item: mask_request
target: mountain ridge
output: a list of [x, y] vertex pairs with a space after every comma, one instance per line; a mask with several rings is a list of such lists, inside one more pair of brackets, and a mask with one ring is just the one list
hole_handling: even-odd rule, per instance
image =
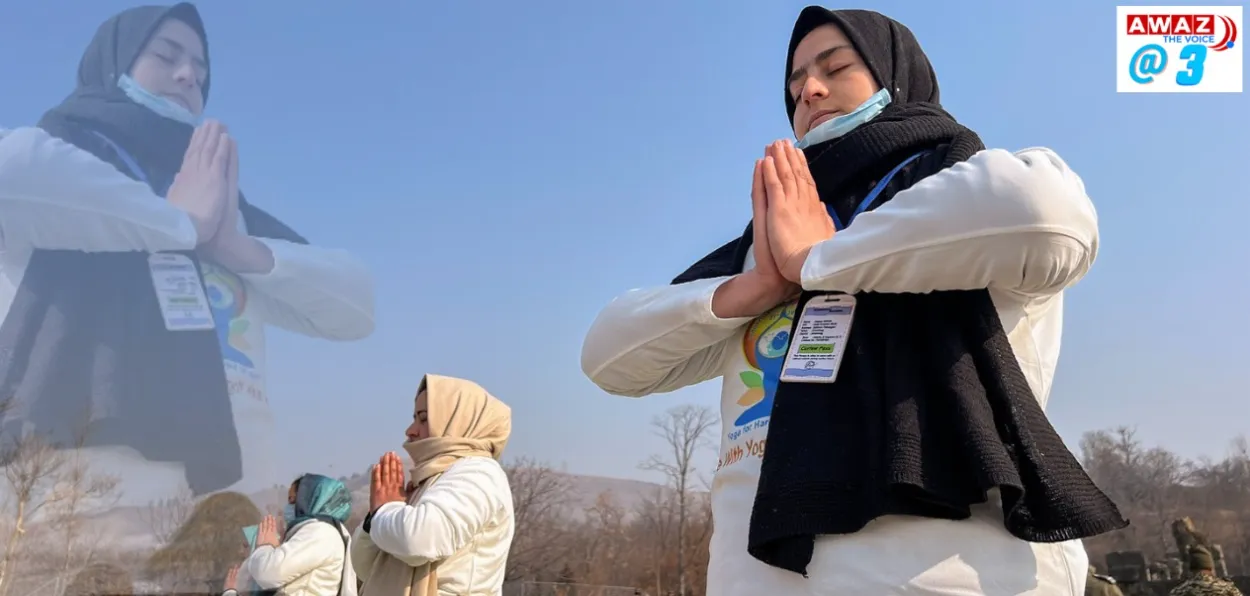
[[[110, 548], [124, 550], [141, 550], [153, 548], [160, 544], [162, 535], [168, 535], [180, 523], [179, 519], [190, 512], [191, 504], [189, 499], [170, 503], [145, 506], [119, 506], [83, 516], [83, 529], [87, 532], [107, 536]], [[671, 490], [660, 484], [646, 481], [570, 473], [554, 470], [547, 470], [564, 488], [565, 509], [574, 517], [595, 505], [603, 495], [607, 495], [615, 505], [627, 511], [634, 511], [646, 501]], [[248, 495], [261, 510], [270, 513], [278, 513], [287, 500], [287, 487], [276, 485], [270, 488]], [[351, 477], [341, 478], [352, 492], [354, 508], [368, 507], [368, 478], [362, 473]]]

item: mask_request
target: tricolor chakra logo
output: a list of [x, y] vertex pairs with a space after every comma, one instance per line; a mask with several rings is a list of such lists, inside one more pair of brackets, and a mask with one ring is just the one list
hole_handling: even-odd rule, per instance
[[733, 423], [738, 428], [760, 419], [769, 417], [783, 364], [790, 341], [790, 331], [797, 305], [795, 301], [776, 308], [753, 321], [748, 328], [743, 338], [743, 354], [753, 370], [742, 371], [739, 376], [748, 389], [736, 402], [746, 408]]
[[203, 275], [207, 295], [214, 319], [224, 358], [228, 361], [250, 368], [254, 367], [254, 363], [243, 351], [251, 347], [246, 340], [245, 334], [249, 326], [248, 320], [242, 317], [247, 305], [247, 296], [246, 285], [239, 277], [221, 267], [202, 261]]

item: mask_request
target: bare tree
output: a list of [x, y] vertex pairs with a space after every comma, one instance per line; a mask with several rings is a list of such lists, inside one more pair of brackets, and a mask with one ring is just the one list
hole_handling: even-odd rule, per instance
[[1244, 530], [1250, 515], [1250, 447], [1244, 439], [1234, 440], [1228, 454], [1221, 461], [1206, 457], [1190, 461], [1162, 447], [1143, 445], [1133, 428], [1121, 427], [1086, 433], [1081, 441], [1082, 459], [1089, 474], [1133, 522], [1128, 528], [1083, 541], [1093, 561], [1111, 551], [1140, 551], [1150, 560], [1161, 562], [1170, 556], [1181, 556], [1170, 537], [1169, 527], [1178, 519], [1190, 518], [1195, 526], [1208, 535], [1212, 544], [1221, 544], [1219, 559], [1234, 573], [1245, 570], [1250, 562], [1250, 538]]
[[570, 486], [566, 478], [551, 467], [527, 458], [514, 461], [506, 467], [514, 503], [515, 537], [509, 553], [505, 578], [532, 578], [536, 572], [552, 567], [568, 553], [568, 545], [562, 535], [568, 507], [571, 503]]
[[672, 408], [652, 422], [653, 432], [665, 441], [670, 451], [666, 456], [653, 456], [640, 467], [663, 474], [676, 492], [678, 507], [677, 542], [678, 596], [685, 596], [687, 588], [685, 559], [687, 544], [686, 537], [689, 490], [696, 471], [693, 461], [699, 450], [709, 445], [705, 433], [718, 422], [711, 409], [701, 406], [686, 405]]
[[1149, 488], [1141, 491], [1144, 497], [1141, 503], [1142, 507], [1151, 514], [1161, 547], [1166, 551], [1172, 545], [1163, 529], [1177, 516], [1181, 501], [1181, 492], [1191, 476], [1191, 464], [1174, 453], [1160, 447], [1156, 447], [1145, 451], [1139, 460], [1138, 476], [1142, 485]]
[[596, 499], [595, 504], [586, 510], [585, 530], [588, 535], [583, 545], [583, 559], [580, 563], [578, 579], [587, 583], [604, 585], [614, 583], [622, 570], [628, 567], [629, 560], [626, 556], [631, 549], [631, 543], [625, 510], [620, 507], [611, 492], [602, 492]]
[[0, 463], [3, 467], [3, 476], [9, 490], [9, 512], [11, 516], [12, 526], [0, 563], [0, 595], [7, 594], [14, 580], [21, 539], [26, 532], [26, 524], [35, 518], [43, 508], [54, 503], [60, 496], [55, 489], [56, 479], [66, 463], [65, 454], [56, 446], [37, 434], [32, 433], [10, 438], [0, 449]]
[[1134, 511], [1140, 520], [1143, 516], [1149, 523], [1136, 523], [1129, 532], [1123, 532], [1117, 535], [1122, 546], [1126, 548], [1131, 544], [1140, 546], [1153, 542], [1149, 552], [1160, 557], [1170, 549], [1167, 528], [1176, 515], [1189, 482], [1200, 474], [1195, 474], [1195, 470], [1200, 467], [1161, 447], [1146, 448], [1139, 439], [1135, 429], [1128, 427], [1119, 427], [1110, 431], [1086, 432], [1081, 442], [1084, 464], [1094, 481], [1118, 504]]
[[675, 493], [667, 487], [657, 487], [653, 493], [639, 504], [638, 522], [650, 538], [655, 594], [663, 594], [663, 572], [667, 551], [676, 521], [675, 503], [677, 499]]
[[189, 490], [183, 489], [181, 493], [172, 497], [151, 503], [140, 512], [139, 516], [159, 545], [167, 545], [176, 532], [190, 516], [195, 504], [193, 497]]
[[688, 546], [690, 553], [685, 559], [685, 563], [690, 568], [702, 572], [701, 576], [705, 579], [710, 560], [709, 546], [713, 528], [711, 501], [710, 493], [702, 492], [692, 495], [691, 516], [689, 535], [691, 541]]
[[[51, 511], [64, 540], [64, 548], [61, 578], [67, 577], [74, 561], [74, 548], [83, 538], [84, 515], [117, 504], [119, 479], [113, 475], [91, 473], [84, 451], [90, 427], [85, 426], [76, 439], [74, 449], [62, 454], [62, 465], [55, 475], [51, 501]], [[83, 560], [88, 563], [96, 547], [94, 543], [88, 547]]]

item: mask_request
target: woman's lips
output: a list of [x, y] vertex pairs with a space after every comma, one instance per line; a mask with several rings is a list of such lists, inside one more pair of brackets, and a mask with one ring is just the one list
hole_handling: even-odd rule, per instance
[[189, 111], [191, 111], [191, 107], [186, 100], [181, 97], [177, 95], [168, 94], [163, 97], [183, 107]]
[[818, 126], [832, 119], [839, 114], [835, 111], [821, 111], [813, 118], [809, 126], [809, 130], [813, 129]]

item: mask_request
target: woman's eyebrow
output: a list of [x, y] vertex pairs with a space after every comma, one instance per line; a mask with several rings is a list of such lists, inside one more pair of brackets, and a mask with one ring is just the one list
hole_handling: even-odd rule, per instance
[[846, 44], [842, 44], [825, 50], [816, 55], [812, 60], [800, 66], [794, 68], [788, 80], [788, 85], [796, 82], [801, 76], [812, 64], [820, 62], [828, 58], [839, 50], [847, 49], [851, 47]]

